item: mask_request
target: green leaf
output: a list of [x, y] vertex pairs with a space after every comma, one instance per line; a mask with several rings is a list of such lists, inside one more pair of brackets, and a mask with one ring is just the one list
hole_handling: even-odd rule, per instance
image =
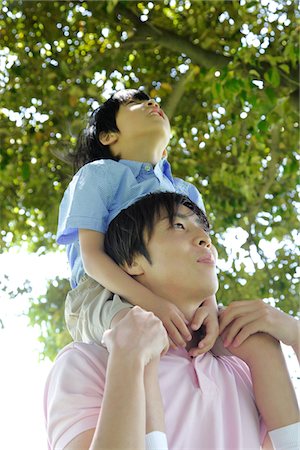
[[279, 68], [287, 74], [290, 74], [290, 67], [286, 64], [281, 64], [280, 63]]
[[23, 163], [22, 168], [22, 175], [23, 181], [28, 181], [30, 177], [30, 167], [28, 163]]
[[109, 14], [113, 13], [114, 10], [119, 2], [119, 0], [107, 0], [107, 4], [106, 9], [108, 13]]
[[277, 68], [276, 67], [272, 67], [266, 72], [265, 77], [266, 81], [267, 81], [276, 88], [277, 87], [280, 85], [280, 74]]
[[262, 132], [264, 132], [268, 131], [268, 124], [266, 120], [263, 120], [259, 122], [257, 126], [258, 126], [258, 129]]
[[274, 104], [275, 104], [277, 98], [276, 93], [274, 89], [270, 87], [267, 87], [265, 90], [265, 92], [267, 96], [273, 105]]

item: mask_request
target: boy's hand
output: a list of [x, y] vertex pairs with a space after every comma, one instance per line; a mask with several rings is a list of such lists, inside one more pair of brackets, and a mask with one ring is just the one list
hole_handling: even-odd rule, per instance
[[157, 301], [151, 305], [151, 310], [162, 322], [168, 334], [169, 339], [171, 347], [175, 349], [177, 346], [181, 346], [185, 347], [187, 342], [192, 338], [187, 326], [186, 323], [187, 322], [184, 315], [175, 305], [168, 301], [160, 299], [160, 301]]
[[205, 300], [201, 306], [197, 309], [193, 318], [191, 322], [191, 329], [195, 331], [200, 329], [203, 324], [205, 328], [205, 337], [199, 342], [198, 347], [191, 348], [189, 351], [189, 355], [195, 357], [201, 354], [208, 352], [213, 346], [219, 334], [219, 330], [218, 313], [216, 305], [215, 297], [213, 296]]
[[277, 339], [288, 345], [295, 345], [299, 336], [298, 324], [296, 320], [288, 315], [266, 303], [262, 299], [257, 300], [235, 301], [220, 312], [220, 334], [223, 340], [225, 347], [237, 347], [243, 343], [249, 336], [259, 332], [265, 332]]

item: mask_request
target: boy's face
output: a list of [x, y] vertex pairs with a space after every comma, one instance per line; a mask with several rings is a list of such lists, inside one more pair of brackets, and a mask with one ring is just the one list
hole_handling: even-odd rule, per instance
[[147, 246], [151, 259], [152, 265], [143, 257], [138, 257], [142, 267], [140, 281], [153, 291], [181, 307], [189, 299], [198, 301], [216, 293], [218, 286], [216, 270], [217, 251], [212, 244], [208, 233], [204, 230], [199, 218], [186, 206], [181, 205], [174, 219], [174, 223], [170, 225], [167, 214], [162, 214], [155, 226], [153, 234]]
[[119, 131], [119, 138], [124, 144], [124, 149], [122, 154], [122, 158], [127, 159], [135, 159], [133, 155], [130, 154], [124, 157], [123, 152], [126, 151], [130, 152], [131, 143], [141, 142], [144, 140], [145, 144], [149, 144], [149, 139], [155, 145], [159, 144], [162, 149], [162, 154], [169, 142], [171, 130], [169, 120], [167, 116], [159, 106], [153, 99], [145, 100], [141, 100], [133, 98], [120, 105], [120, 107], [116, 117], [116, 121]]

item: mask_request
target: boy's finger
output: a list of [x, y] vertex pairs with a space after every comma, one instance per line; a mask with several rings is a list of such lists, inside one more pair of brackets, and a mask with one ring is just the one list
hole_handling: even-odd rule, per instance
[[235, 310], [230, 309], [232, 310], [224, 310], [226, 311], [220, 313], [219, 320], [219, 329], [220, 335], [227, 327], [231, 327], [233, 323], [237, 322], [237, 320], [240, 320], [243, 316], [246, 317], [242, 312]]
[[205, 351], [209, 351], [213, 346], [216, 340], [217, 336], [206, 335], [198, 344], [198, 348], [202, 350], [205, 349]]
[[262, 301], [258, 299], [248, 301], [234, 301], [227, 307], [223, 310], [221, 310], [219, 314], [220, 330], [220, 335], [228, 325], [235, 320], [243, 316], [249, 317], [249, 315], [257, 314], [256, 315], [259, 319], [261, 307], [260, 306]]
[[172, 316], [172, 321], [173, 323], [177, 329], [177, 330], [185, 341], [190, 341], [192, 337], [185, 323], [182, 319], [182, 318], [176, 315], [173, 318]]
[[237, 347], [243, 343], [249, 336], [256, 333], [257, 331], [257, 324], [255, 321], [248, 324], [239, 332], [235, 338], [232, 343], [232, 346], [236, 348]]
[[167, 326], [165, 325], [167, 331], [169, 336], [176, 346], [184, 346], [186, 345], [186, 341], [185, 341], [180, 333], [174, 324], [172, 322], [167, 325]]
[[205, 352], [202, 352], [204, 351], [198, 348], [194, 348], [190, 349], [188, 353], [189, 355], [190, 356], [195, 357], [200, 355]]
[[228, 326], [228, 331], [226, 339], [224, 342], [224, 346], [226, 346], [231, 345], [231, 344], [236, 337], [244, 328], [247, 329], [247, 327], [250, 323], [255, 324], [255, 323], [259, 318], [259, 313], [254, 312], [256, 313], [253, 313], [249, 316], [242, 316], [232, 322], [233, 323]]
[[200, 309], [202, 308], [198, 308], [191, 322], [191, 328], [195, 331], [199, 329], [203, 323], [206, 318], [207, 318], [208, 314], [207, 310], [204, 309], [206, 308]]
[[225, 309], [227, 310], [222, 311], [219, 316], [219, 333], [222, 334], [226, 327], [229, 326], [230, 323], [238, 317], [238, 316], [235, 311]]
[[189, 355], [195, 357], [205, 353], [209, 351], [212, 346], [208, 345], [203, 345], [203, 347], [201, 343], [200, 344], [199, 342], [198, 347], [194, 347], [189, 350]]

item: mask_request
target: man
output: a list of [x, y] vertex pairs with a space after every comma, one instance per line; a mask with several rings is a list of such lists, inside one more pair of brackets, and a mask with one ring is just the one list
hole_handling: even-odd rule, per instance
[[[173, 450], [208, 449], [259, 449], [266, 437], [266, 430], [257, 410], [257, 405], [269, 431], [297, 422], [297, 406], [278, 343], [270, 337], [259, 335], [251, 336], [238, 349], [228, 348], [236, 355], [244, 359], [251, 369], [254, 387], [253, 391], [249, 369], [246, 364], [234, 357], [215, 357], [210, 352], [192, 359], [185, 348], [170, 350], [158, 361], [160, 355], [166, 350], [167, 338], [160, 321], [153, 315], [137, 307], [130, 311], [105, 337], [107, 349], [96, 344], [72, 343], [60, 353], [48, 380], [45, 393], [45, 412], [50, 449], [86, 450], [135, 449], [142, 450], [145, 446], [145, 434], [155, 431], [166, 432], [169, 448]], [[172, 193], [150, 194], [120, 213], [110, 224], [105, 243], [107, 253], [128, 273], [155, 293], [176, 305], [188, 320], [192, 319], [196, 310], [207, 296], [215, 294], [218, 286], [216, 271], [216, 252], [209, 237], [207, 219], [200, 209], [184, 196]], [[198, 334], [194, 332], [190, 347], [195, 346]], [[160, 397], [161, 390], [163, 409]]]

